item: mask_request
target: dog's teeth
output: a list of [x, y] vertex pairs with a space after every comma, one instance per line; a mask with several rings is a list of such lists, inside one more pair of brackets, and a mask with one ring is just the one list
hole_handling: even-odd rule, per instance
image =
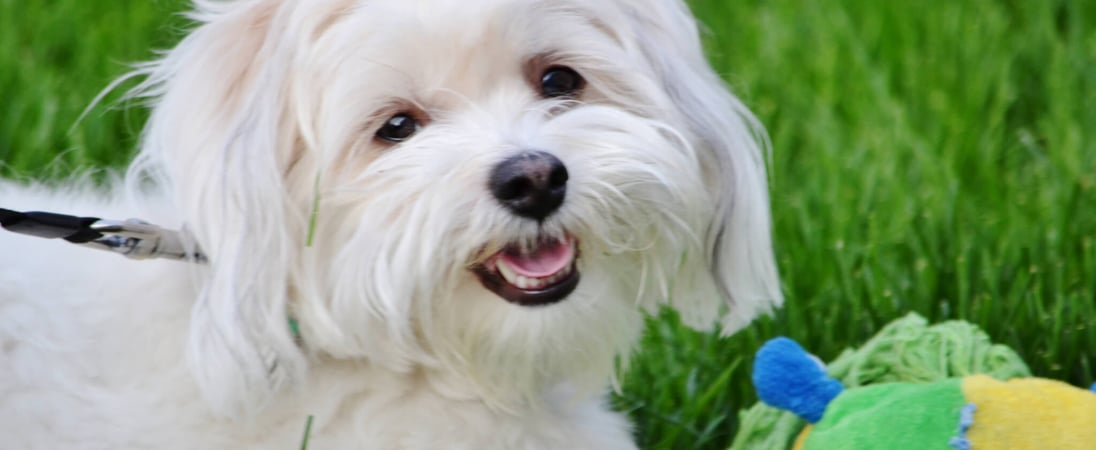
[[517, 281], [520, 277], [503, 261], [499, 261], [497, 264], [497, 269], [501, 276], [508, 282], [512, 284], [517, 285]]
[[518, 276], [516, 279], [516, 286], [522, 289], [530, 289], [532, 284], [532, 280], [523, 276]]
[[566, 269], [564, 269], [549, 277], [546, 281], [546, 283], [554, 283], [558, 281], [564, 277], [567, 273]]

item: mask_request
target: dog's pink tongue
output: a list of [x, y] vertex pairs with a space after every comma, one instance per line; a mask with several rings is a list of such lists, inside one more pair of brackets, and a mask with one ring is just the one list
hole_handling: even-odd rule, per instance
[[508, 250], [502, 253], [500, 257], [516, 274], [530, 278], [543, 278], [553, 275], [567, 267], [572, 261], [574, 257], [574, 251], [571, 241], [567, 239], [543, 245], [531, 254], [523, 254], [519, 252]]

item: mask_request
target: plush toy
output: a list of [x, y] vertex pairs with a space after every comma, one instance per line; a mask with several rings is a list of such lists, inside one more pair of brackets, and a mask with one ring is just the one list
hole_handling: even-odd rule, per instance
[[762, 401], [777, 408], [792, 412], [809, 423], [792, 446], [794, 450], [925, 449], [988, 450], [1023, 449], [1096, 450], [1096, 393], [1052, 380], [1024, 377], [1001, 381], [985, 375], [954, 377], [932, 382], [886, 382], [848, 389], [828, 375], [822, 363], [789, 338], [776, 338], [767, 343], [757, 352], [753, 372], [754, 384]]

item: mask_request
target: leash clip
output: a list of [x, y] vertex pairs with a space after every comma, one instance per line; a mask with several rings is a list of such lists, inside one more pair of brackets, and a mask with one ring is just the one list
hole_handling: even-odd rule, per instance
[[121, 254], [129, 258], [139, 260], [155, 258], [166, 258], [180, 260], [193, 260], [197, 262], [205, 262], [204, 256], [197, 252], [188, 251], [177, 233], [137, 219], [128, 219], [123, 221], [109, 220], [99, 220], [93, 223], [88, 227], [93, 231], [102, 234], [102, 237], [80, 244], [91, 247]]

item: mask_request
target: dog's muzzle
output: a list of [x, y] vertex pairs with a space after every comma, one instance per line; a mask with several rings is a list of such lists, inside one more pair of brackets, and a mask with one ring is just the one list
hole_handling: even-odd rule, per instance
[[[547, 305], [562, 300], [578, 286], [579, 274], [577, 266], [578, 246], [575, 238], [568, 235], [559, 239], [543, 239], [531, 247], [515, 245], [508, 246], [472, 269], [486, 288], [509, 302], [525, 306]], [[541, 223], [564, 204], [569, 176], [564, 163], [553, 155], [542, 151], [528, 151], [506, 159], [493, 168], [489, 181], [489, 188], [495, 198], [508, 210], [518, 216]]]

